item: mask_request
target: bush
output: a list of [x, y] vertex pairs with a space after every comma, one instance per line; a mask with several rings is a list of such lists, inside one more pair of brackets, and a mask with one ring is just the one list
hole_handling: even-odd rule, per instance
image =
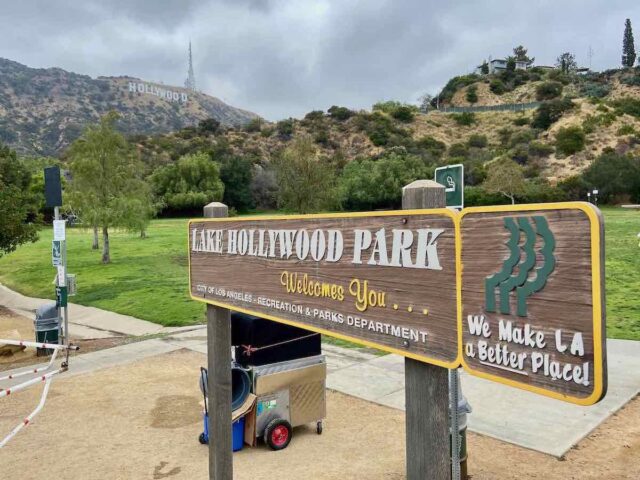
[[498, 193], [490, 193], [480, 186], [464, 186], [464, 195], [465, 207], [479, 206], [498, 205], [510, 203], [506, 197]]
[[251, 119], [244, 127], [245, 132], [260, 132], [262, 124], [262, 119], [258, 117]]
[[584, 173], [583, 177], [589, 188], [598, 188], [601, 199], [605, 202], [609, 202], [613, 201], [618, 197], [626, 197], [633, 202], [640, 202], [640, 158], [628, 156], [618, 155], [610, 149], [598, 157]]
[[625, 76], [621, 78], [620, 82], [627, 85], [632, 86], [640, 86], [640, 75], [634, 75], [630, 76]]
[[354, 115], [353, 111], [345, 107], [340, 107], [334, 105], [328, 109], [329, 116], [334, 119], [339, 121], [343, 121], [348, 119]]
[[566, 111], [571, 110], [574, 106], [571, 100], [565, 97], [566, 98], [552, 100], [544, 102], [541, 105], [537, 110], [532, 122], [532, 127], [546, 130], [554, 123], [561, 118]]
[[207, 118], [209, 119], [201, 120], [198, 124], [197, 129], [199, 133], [204, 134], [215, 134], [218, 130], [220, 126], [220, 122], [213, 118]]
[[622, 126], [617, 130], [617, 136], [631, 135], [636, 133], [635, 129], [632, 125], [626, 124]]
[[497, 95], [502, 95], [506, 90], [504, 83], [499, 79], [492, 79], [490, 83], [490, 91]]
[[405, 104], [395, 101], [388, 101], [384, 102], [379, 102], [373, 105], [373, 111], [381, 111], [387, 113], [397, 120], [408, 123], [412, 122], [418, 110], [416, 106]]
[[456, 92], [461, 89], [478, 81], [481, 78], [476, 74], [471, 74], [467, 75], [458, 76], [454, 77], [449, 80], [439, 95], [440, 101], [445, 103], [450, 102]]
[[532, 141], [529, 145], [528, 151], [530, 156], [542, 158], [548, 156], [554, 152], [553, 146], [541, 143], [541, 142]]
[[555, 69], [547, 72], [547, 79], [561, 82], [564, 85], [568, 85], [571, 81], [570, 77], [559, 69]]
[[453, 119], [458, 125], [463, 126], [470, 126], [476, 122], [476, 118], [474, 112], [464, 112], [459, 114], [452, 114]]
[[320, 120], [324, 118], [324, 112], [320, 110], [314, 110], [309, 112], [304, 116], [305, 120], [313, 121]]
[[478, 100], [477, 89], [477, 85], [473, 84], [467, 88], [466, 97], [467, 102], [471, 103], [472, 104], [476, 103]]
[[521, 116], [513, 120], [513, 124], [517, 126], [524, 126], [529, 124], [530, 122], [529, 118], [524, 116]]
[[616, 112], [621, 113], [628, 114], [637, 118], [640, 118], [640, 99], [629, 97], [625, 97], [614, 101], [610, 104], [616, 109]]
[[610, 87], [605, 84], [601, 84], [593, 82], [586, 82], [581, 85], [580, 92], [583, 96], [591, 98], [602, 98], [606, 96], [610, 93]]
[[453, 143], [449, 148], [448, 156], [451, 157], [467, 157], [468, 153], [469, 153], [467, 145], [462, 143]]
[[556, 134], [556, 147], [557, 151], [565, 155], [572, 155], [584, 149], [585, 141], [586, 137], [584, 132], [580, 126], [571, 126], [564, 128], [560, 128]]
[[550, 100], [559, 97], [562, 93], [563, 88], [563, 84], [559, 82], [555, 81], [548, 81], [540, 84], [536, 87], [536, 99], [539, 101]]
[[516, 132], [512, 135], [509, 141], [509, 146], [512, 148], [520, 144], [528, 144], [537, 137], [535, 133], [532, 129], [527, 129]]
[[283, 120], [277, 122], [276, 127], [278, 134], [284, 137], [287, 137], [292, 135], [294, 131], [294, 120], [291, 118]]
[[428, 151], [431, 154], [437, 159], [441, 158], [446, 151], [446, 144], [430, 136], [424, 136], [419, 139], [415, 142], [415, 146], [420, 149]]
[[314, 138], [314, 142], [319, 144], [326, 145], [328, 144], [329, 140], [329, 133], [327, 129], [326, 128], [322, 128], [316, 130], [313, 137]]
[[486, 147], [488, 143], [487, 138], [485, 135], [477, 134], [472, 134], [469, 138], [467, 142], [467, 144], [471, 147], [481, 148], [485, 148]]

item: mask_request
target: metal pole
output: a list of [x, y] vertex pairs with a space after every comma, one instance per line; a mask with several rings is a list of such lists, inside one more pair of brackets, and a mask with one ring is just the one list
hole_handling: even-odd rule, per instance
[[459, 433], [459, 419], [458, 414], [459, 392], [459, 373], [457, 369], [451, 369], [449, 372], [449, 394], [450, 398], [451, 436], [451, 457], [452, 461], [451, 470], [451, 476], [452, 480], [460, 480], [460, 447], [461, 439]]

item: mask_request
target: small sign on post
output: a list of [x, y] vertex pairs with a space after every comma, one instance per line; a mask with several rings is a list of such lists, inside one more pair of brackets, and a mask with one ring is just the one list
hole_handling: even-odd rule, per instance
[[56, 267], [64, 264], [64, 242], [59, 240], [52, 240], [52, 265]]
[[53, 220], [53, 241], [62, 241], [66, 240], [66, 220]]
[[464, 208], [464, 168], [463, 164], [456, 164], [435, 168], [435, 181], [445, 187], [446, 207], [451, 208], [460, 209]]
[[67, 307], [68, 303], [68, 294], [67, 287], [63, 286], [57, 286], [56, 289], [56, 306], [59, 308], [63, 307]]

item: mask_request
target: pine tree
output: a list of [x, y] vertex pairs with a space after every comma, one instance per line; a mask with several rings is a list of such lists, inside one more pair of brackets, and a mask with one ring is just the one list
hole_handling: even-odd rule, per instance
[[623, 40], [622, 63], [622, 67], [633, 67], [636, 57], [633, 34], [630, 19], [626, 19]]

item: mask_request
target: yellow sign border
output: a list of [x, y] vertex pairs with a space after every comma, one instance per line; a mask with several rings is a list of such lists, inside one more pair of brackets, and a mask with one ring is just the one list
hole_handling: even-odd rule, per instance
[[272, 215], [245, 217], [227, 217], [192, 219], [188, 221], [187, 239], [189, 271], [189, 297], [194, 300], [267, 319], [362, 345], [450, 369], [458, 367], [461, 363], [458, 332], [458, 347], [455, 360], [448, 362], [394, 348], [313, 326], [285, 319], [253, 310], [194, 296], [191, 291], [191, 254], [189, 238], [192, 223], [239, 221], [237, 222], [251, 222], [267, 220], [296, 220], [340, 218], [384, 217], [391, 216], [443, 215], [452, 219], [454, 231], [454, 242], [456, 297], [457, 309], [456, 307], [457, 330], [459, 330], [461, 310], [461, 304], [459, 283], [459, 241], [460, 237], [459, 226], [459, 214], [449, 209], [440, 208], [438, 209], [420, 209], [368, 212], [332, 213], [300, 215]]
[[579, 397], [567, 395], [524, 383], [508, 379], [488, 373], [474, 370], [466, 362], [463, 354], [462, 279], [464, 268], [462, 261], [462, 239], [460, 238], [460, 247], [457, 251], [457, 263], [459, 298], [460, 302], [458, 316], [458, 343], [459, 349], [458, 356], [465, 371], [472, 375], [567, 402], [585, 406], [593, 405], [603, 398], [606, 393], [606, 378], [604, 368], [604, 359], [606, 348], [604, 341], [606, 333], [605, 328], [604, 293], [601, 282], [604, 277], [604, 266], [602, 245], [604, 224], [600, 211], [590, 203], [584, 202], [564, 202], [556, 203], [509, 205], [465, 208], [458, 217], [458, 235], [462, 235], [462, 221], [465, 215], [473, 213], [493, 213], [550, 210], [579, 210], [586, 214], [590, 221], [591, 241], [591, 266], [593, 310], [594, 373], [594, 391], [587, 397]]

